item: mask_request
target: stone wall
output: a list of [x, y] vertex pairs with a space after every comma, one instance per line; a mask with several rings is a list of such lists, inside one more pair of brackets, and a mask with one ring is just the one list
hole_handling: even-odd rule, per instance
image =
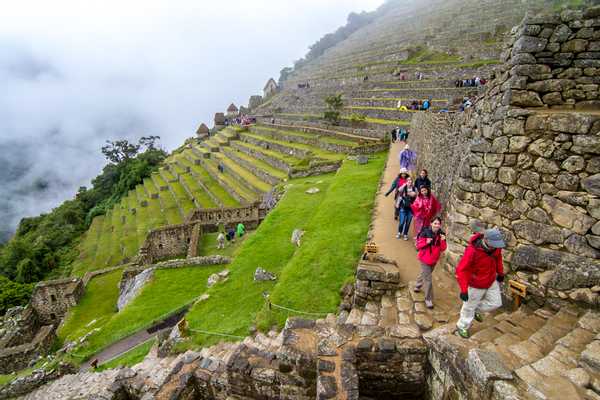
[[23, 369], [29, 366], [30, 362], [39, 356], [47, 353], [55, 339], [55, 327], [52, 325], [45, 325], [38, 330], [32, 341], [21, 345], [0, 349], [0, 374], [6, 374]]
[[192, 241], [192, 233], [200, 234], [200, 231], [194, 230], [195, 222], [177, 225], [167, 226], [153, 230], [149, 232], [143, 244], [140, 248], [139, 258], [139, 262], [143, 264], [150, 264], [158, 260], [166, 258], [187, 255], [189, 246]]
[[600, 114], [585, 111], [598, 106], [599, 65], [597, 47], [600, 42], [600, 8], [594, 7], [585, 11], [565, 11], [560, 15], [528, 17], [520, 27], [513, 29], [513, 37], [504, 52], [504, 64], [469, 114], [453, 116], [420, 115], [414, 119], [411, 139], [419, 152], [419, 165], [429, 169], [437, 192], [447, 207], [449, 230], [448, 268], [455, 268], [470, 235], [469, 223], [477, 219], [489, 227], [498, 226], [504, 233], [508, 246], [504, 253], [505, 266], [511, 277], [528, 285], [528, 297], [539, 303], [546, 301], [554, 302], [575, 301], [592, 306], [598, 306], [600, 239]]
[[66, 314], [70, 307], [75, 306], [83, 294], [84, 288], [82, 280], [78, 278], [67, 278], [55, 280], [38, 282], [34, 290], [30, 302], [31, 307], [34, 309], [42, 324], [58, 324]]

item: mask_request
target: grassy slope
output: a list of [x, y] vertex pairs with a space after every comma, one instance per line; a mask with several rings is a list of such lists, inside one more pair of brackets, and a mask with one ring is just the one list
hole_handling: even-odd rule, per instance
[[[82, 359], [91, 355], [110, 344], [153, 323], [167, 314], [183, 306], [206, 291], [206, 284], [208, 276], [221, 270], [224, 266], [202, 266], [177, 269], [156, 270], [154, 277], [134, 300], [120, 312], [116, 314], [116, 297], [111, 297], [112, 312], [104, 316], [104, 320], [95, 324], [94, 327], [101, 327], [100, 331], [90, 336], [87, 343], [76, 352]], [[87, 292], [97, 298], [102, 297], [105, 292], [114, 290], [112, 283]], [[80, 309], [85, 306], [84, 302], [73, 308], [73, 315], [90, 313], [97, 319], [93, 308]], [[81, 332], [84, 328], [73, 322], [69, 332]], [[78, 320], [85, 321], [83, 316]], [[65, 337], [67, 332], [60, 336]]]
[[[272, 315], [265, 311], [263, 290], [272, 293], [273, 301], [286, 304], [305, 311], [333, 312], [339, 301], [338, 291], [345, 281], [351, 278], [367, 233], [375, 193], [385, 158], [381, 154], [364, 166], [358, 166], [354, 161], [346, 161], [337, 174], [292, 181], [292, 185], [277, 207], [272, 211], [252, 237], [245, 242], [231, 266], [230, 280], [209, 290], [210, 299], [193, 307], [187, 316], [191, 328], [242, 336], [247, 334], [250, 325], [256, 323], [265, 329], [273, 322], [282, 323], [287, 315]], [[277, 274], [280, 279], [276, 282], [253, 283], [253, 271], [259, 266]], [[297, 228], [307, 230], [300, 249], [295, 248], [290, 241], [292, 231]], [[219, 341], [221, 337], [199, 334], [193, 339], [200, 344], [207, 344]], [[320, 193], [309, 195], [304, 192], [313, 185], [321, 189]]]
[[[371, 218], [371, 213], [378, 181], [385, 161], [384, 157], [378, 156], [376, 160], [371, 160], [366, 166], [346, 165], [329, 189], [326, 197], [306, 227], [301, 246], [285, 267], [278, 283], [271, 294], [271, 302], [298, 310], [312, 312], [334, 312], [340, 300], [339, 291], [343, 283], [352, 277], [364, 243]], [[270, 312], [265, 306], [259, 317], [259, 324], [266, 328], [276, 323], [281, 327], [290, 313], [274, 309]]]
[[[123, 271], [117, 270], [110, 273], [96, 277], [89, 282], [86, 288], [85, 294], [77, 306], [71, 309], [65, 321], [61, 326], [58, 332], [59, 340], [62, 342], [79, 337], [104, 323], [113, 315], [116, 310], [116, 303], [119, 292], [118, 285]], [[96, 323], [86, 326], [94, 320], [96, 320]]]

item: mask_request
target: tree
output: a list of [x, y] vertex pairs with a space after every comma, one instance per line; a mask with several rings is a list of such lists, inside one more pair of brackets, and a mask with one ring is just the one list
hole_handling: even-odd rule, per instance
[[140, 144], [136, 145], [129, 142], [128, 140], [123, 139], [121, 140], [111, 141], [107, 140], [106, 145], [102, 147], [102, 152], [109, 161], [115, 164], [117, 164], [132, 158], [136, 156], [140, 148]]
[[5, 314], [6, 310], [12, 307], [26, 305], [32, 292], [33, 285], [29, 284], [20, 284], [12, 281], [0, 275], [0, 315]]
[[327, 96], [324, 100], [327, 106], [327, 110], [324, 113], [324, 119], [331, 123], [331, 124], [336, 125], [339, 123], [340, 115], [342, 109], [344, 105], [341, 92], [339, 94]]
[[146, 137], [141, 137], [138, 142], [140, 146], [144, 147], [148, 150], [156, 150], [155, 143], [156, 141], [160, 140], [160, 136], [155, 136], [151, 135]]
[[280, 76], [278, 80], [278, 85], [281, 86], [282, 86], [283, 82], [287, 80], [289, 76], [293, 71], [293, 68], [291, 67], [284, 67], [280, 72]]

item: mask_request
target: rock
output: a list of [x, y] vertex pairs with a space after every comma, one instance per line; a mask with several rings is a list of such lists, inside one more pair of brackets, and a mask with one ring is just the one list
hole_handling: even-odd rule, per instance
[[561, 52], [566, 53], [572, 52], [575, 53], [582, 52], [586, 50], [587, 44], [587, 40], [581, 39], [573, 39], [562, 44], [561, 47]]
[[138, 274], [128, 279], [122, 279], [120, 283], [119, 288], [120, 294], [117, 303], [117, 307], [119, 311], [120, 311], [136, 297], [144, 286], [153, 276], [154, 272], [154, 268], [149, 268], [144, 270]]
[[596, 174], [583, 179], [581, 182], [582, 187], [589, 193], [594, 194], [592, 195], [600, 196], [600, 174]]
[[302, 230], [298, 229], [294, 229], [291, 239], [292, 244], [297, 245], [295, 246], [300, 247], [301, 242], [301, 238], [304, 234], [305, 232]]
[[260, 267], [259, 267], [255, 270], [254, 277], [255, 278], [253, 278], [255, 282], [268, 281], [273, 281], [277, 279], [275, 275], [272, 273], [265, 270]]
[[421, 337], [419, 329], [416, 325], [410, 324], [400, 324], [398, 325], [394, 325], [390, 330], [390, 335], [397, 338], [406, 338], [415, 339]]
[[313, 187], [306, 190], [307, 195], [308, 194], [315, 194], [320, 192], [320, 189], [316, 187]]
[[595, 340], [588, 344], [584, 350], [581, 354], [581, 361], [585, 364], [589, 365], [592, 368], [596, 370], [600, 369], [600, 341]]
[[571, 173], [582, 171], [585, 167], [585, 160], [583, 157], [574, 155], [575, 156], [571, 156], [564, 160], [562, 164], [561, 163], [561, 168], [566, 170]]
[[552, 160], [540, 157], [534, 162], [534, 168], [539, 172], [543, 174], [553, 174], [558, 173], [560, 169], [556, 162]]
[[531, 154], [538, 156], [547, 158], [551, 158], [556, 148], [556, 144], [552, 140], [542, 139], [538, 139], [529, 145], [528, 150]]
[[428, 314], [422, 313], [418, 313], [414, 315], [414, 318], [415, 322], [420, 329], [424, 331], [431, 329], [433, 325], [433, 321], [431, 316]]
[[589, 245], [596, 249], [600, 250], [600, 236], [589, 235], [585, 235], [586, 239]]
[[527, 136], [513, 136], [510, 138], [509, 145], [509, 152], [514, 153], [519, 153], [526, 149], [530, 142], [531, 142], [531, 138]]
[[361, 154], [357, 156], [357, 163], [360, 165], [364, 165], [368, 163], [369, 158], [367, 155]]
[[542, 206], [546, 212], [547, 212], [551, 215], [554, 222], [563, 227], [570, 229], [579, 234], [585, 234], [594, 223], [594, 219], [584, 214], [574, 207], [548, 195], [544, 195], [542, 198]]
[[520, 175], [517, 181], [518, 185], [528, 189], [536, 189], [539, 185], [540, 177], [538, 173], [530, 171], [523, 171]]
[[583, 388], [588, 387], [591, 379], [588, 373], [582, 368], [575, 368], [567, 371], [563, 374], [564, 376], [576, 385]]
[[538, 107], [543, 106], [543, 102], [542, 102], [538, 93], [533, 91], [512, 90], [509, 92], [510, 105], [525, 107]]
[[511, 266], [515, 269], [553, 270], [554, 272], [551, 278], [547, 284], [550, 288], [563, 291], [575, 288], [590, 287], [600, 284], [600, 270], [597, 266], [597, 260], [561, 251], [547, 249], [533, 245], [520, 245], [515, 250], [511, 262]]
[[561, 24], [556, 27], [551, 37], [550, 38], [550, 42], [555, 42], [562, 43], [566, 41], [572, 33], [572, 32], [567, 25]]
[[466, 362], [467, 367], [476, 384], [484, 389], [489, 381], [498, 380], [510, 380], [513, 378], [512, 374], [495, 352], [487, 351], [482, 349], [474, 348], [469, 351]]
[[337, 394], [337, 385], [336, 380], [334, 376], [319, 375], [317, 381], [317, 394], [316, 399], [318, 400], [327, 399], [331, 399], [336, 398]]
[[573, 138], [573, 145], [581, 149], [581, 152], [585, 153], [589, 153], [600, 154], [600, 137], [596, 136], [596, 137], [588, 135], [574, 135]]
[[578, 189], [579, 185], [579, 178], [577, 175], [565, 174], [560, 174], [557, 178], [555, 184], [556, 188], [561, 190], [565, 190], [574, 191]]
[[532, 36], [523, 35], [514, 43], [512, 51], [515, 55], [519, 53], [533, 53], [543, 51], [549, 40], [545, 39]]
[[600, 219], [600, 199], [590, 199], [588, 203], [587, 210], [588, 212], [593, 218]]
[[221, 271], [221, 272], [210, 275], [207, 281], [207, 287], [209, 288], [222, 281], [226, 280], [229, 274], [229, 271], [225, 269], [225, 270]]
[[544, 224], [550, 225], [552, 222], [548, 215], [545, 211], [540, 208], [536, 207], [528, 212], [527, 214], [527, 218], [534, 221]]
[[553, 243], [557, 244], [563, 241], [561, 229], [557, 227], [547, 225], [540, 223], [524, 220], [520, 220], [512, 222], [512, 227], [515, 233], [518, 237], [523, 238], [535, 244]]
[[564, 243], [565, 248], [570, 252], [574, 254], [586, 257], [595, 258], [600, 258], [600, 252], [594, 248], [588, 245], [588, 242], [584, 236], [573, 234], [567, 238], [567, 239]]

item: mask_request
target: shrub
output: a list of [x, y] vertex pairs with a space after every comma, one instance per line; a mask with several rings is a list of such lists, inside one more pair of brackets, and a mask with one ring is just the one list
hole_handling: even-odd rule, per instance
[[327, 96], [324, 100], [327, 106], [327, 110], [324, 113], [324, 119], [334, 125], [337, 125], [339, 122], [341, 109], [342, 109], [344, 105], [341, 92], [340, 94], [333, 95]]

